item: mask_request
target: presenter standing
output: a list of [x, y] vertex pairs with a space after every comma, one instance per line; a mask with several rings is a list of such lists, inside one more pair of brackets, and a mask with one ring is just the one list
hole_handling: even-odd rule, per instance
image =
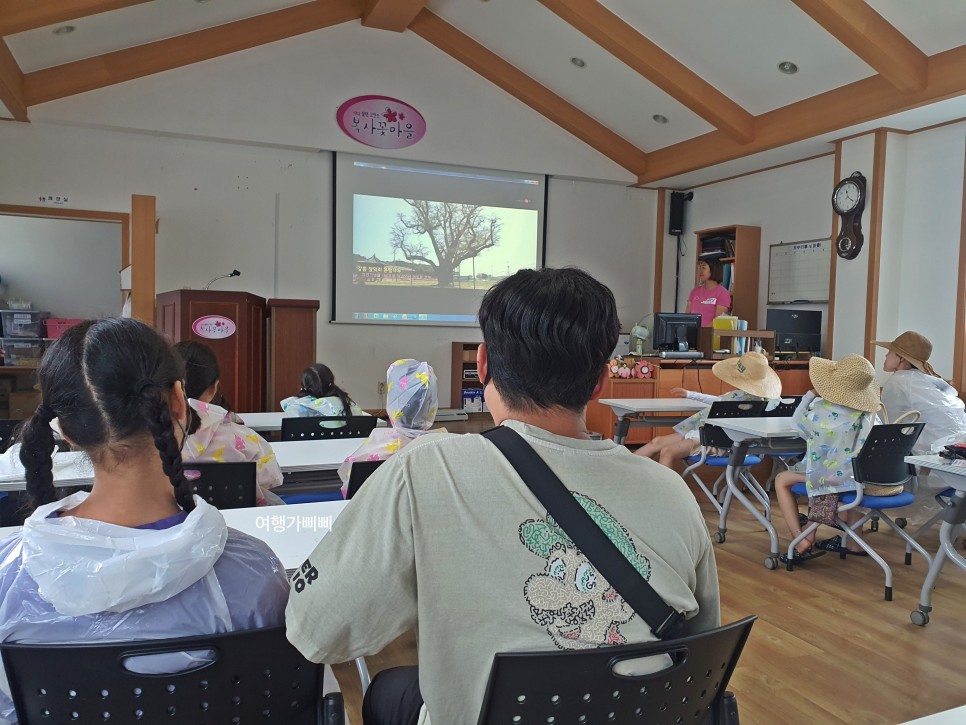
[[685, 313], [700, 314], [702, 318], [701, 323], [702, 327], [710, 327], [714, 318], [727, 313], [732, 303], [731, 296], [726, 287], [722, 284], [723, 272], [722, 264], [718, 261], [707, 261], [699, 260], [697, 266], [697, 284], [689, 295]]

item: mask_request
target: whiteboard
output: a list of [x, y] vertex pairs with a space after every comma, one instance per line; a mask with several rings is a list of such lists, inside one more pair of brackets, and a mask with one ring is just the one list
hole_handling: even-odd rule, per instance
[[770, 246], [768, 304], [799, 302], [829, 302], [830, 269], [833, 244], [829, 238], [792, 243], [783, 243]]

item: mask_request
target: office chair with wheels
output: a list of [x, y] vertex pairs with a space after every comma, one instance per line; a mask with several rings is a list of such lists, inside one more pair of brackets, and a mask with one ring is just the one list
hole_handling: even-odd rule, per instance
[[[0, 650], [20, 725], [56, 723], [101, 724], [105, 722], [175, 722], [186, 725], [274, 722], [309, 725], [342, 723], [341, 715], [323, 720], [322, 678], [324, 665], [309, 662], [288, 642], [284, 626], [271, 628], [157, 640], [72, 644], [29, 644], [1, 643]], [[186, 669], [170, 674], [143, 674], [133, 671], [135, 657], [155, 655], [151, 670], [156, 670], [161, 657], [179, 657], [184, 665], [192, 654], [195, 660]]]
[[323, 417], [295, 417], [282, 419], [281, 436], [282, 441], [358, 438], [367, 438], [376, 426], [378, 419], [373, 416]]
[[184, 466], [185, 474], [191, 486], [192, 493], [198, 495], [210, 504], [220, 509], [251, 507], [256, 505], [256, 462], [206, 463], [185, 462]]
[[[738, 725], [738, 713], [734, 698], [726, 689], [756, 618], [752, 616], [738, 622], [707, 632], [673, 640], [571, 651], [496, 653], [477, 725], [494, 725], [508, 723], [632, 723], [636, 722], [691, 723], [698, 725]], [[657, 672], [641, 675], [623, 674], [632, 667], [630, 661], [645, 658], [664, 657], [668, 663]]]

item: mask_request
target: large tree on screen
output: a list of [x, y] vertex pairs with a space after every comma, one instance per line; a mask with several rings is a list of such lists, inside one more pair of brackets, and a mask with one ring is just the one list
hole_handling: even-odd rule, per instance
[[[400, 251], [408, 261], [424, 263], [432, 267], [440, 287], [449, 287], [453, 285], [454, 273], [462, 262], [474, 258], [487, 248], [495, 247], [500, 241], [503, 223], [495, 214], [487, 214], [482, 206], [457, 203], [404, 199], [413, 211], [407, 214], [397, 214], [397, 220], [391, 231], [392, 248]], [[427, 246], [426, 237], [431, 247]]]

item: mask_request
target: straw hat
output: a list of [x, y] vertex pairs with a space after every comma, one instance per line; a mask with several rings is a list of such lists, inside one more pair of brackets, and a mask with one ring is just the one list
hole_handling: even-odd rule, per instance
[[932, 344], [925, 336], [913, 331], [908, 331], [901, 334], [891, 342], [879, 341], [873, 341], [874, 345], [880, 346], [894, 352], [921, 371], [929, 375], [940, 377], [927, 361], [932, 353]]
[[766, 357], [761, 353], [750, 351], [737, 358], [731, 358], [719, 361], [712, 368], [713, 374], [721, 380], [751, 395], [767, 399], [776, 399], [781, 397], [782, 387], [780, 378], [770, 366]]
[[809, 359], [809, 372], [811, 381], [816, 392], [824, 399], [836, 404], [874, 414], [880, 407], [879, 389], [872, 364], [861, 355], [849, 354], [837, 362], [823, 358], [813, 357]]

